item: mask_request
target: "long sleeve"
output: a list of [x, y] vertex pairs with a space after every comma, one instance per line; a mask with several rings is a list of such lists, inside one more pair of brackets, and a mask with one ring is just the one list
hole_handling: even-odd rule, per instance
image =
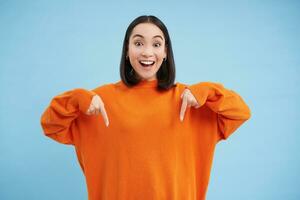
[[46, 109], [42, 115], [40, 121], [45, 135], [51, 138], [60, 143], [65, 144], [74, 144], [72, 129], [72, 124], [77, 117], [82, 113], [86, 112], [90, 104], [92, 97], [96, 94], [92, 91], [84, 90], [86, 89], [77, 88], [63, 93], [56, 96], [51, 100], [50, 105]]
[[247, 120], [251, 117], [251, 112], [249, 108], [240, 96], [235, 92], [231, 90], [224, 88], [222, 84], [210, 82], [201, 82], [190, 86], [186, 86], [186, 88], [189, 88], [196, 99], [200, 105], [205, 105], [209, 107], [213, 112], [217, 113], [217, 120], [219, 136], [220, 136], [219, 140], [226, 139], [240, 126]]

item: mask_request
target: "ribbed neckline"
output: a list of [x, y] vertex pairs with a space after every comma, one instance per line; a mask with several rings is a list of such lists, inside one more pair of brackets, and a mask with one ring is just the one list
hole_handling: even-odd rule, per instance
[[154, 80], [149, 80], [151, 81], [145, 80], [141, 80], [138, 84], [133, 87], [138, 88], [156, 88], [158, 83], [158, 80], [156, 79]]
[[[132, 86], [132, 88], [157, 88], [158, 82], [158, 81], [156, 78], [155, 80], [147, 81], [148, 80], [143, 80], [141, 81], [137, 84]], [[120, 87], [128, 88], [130, 88], [121, 80], [116, 83], [116, 84], [122, 86]]]

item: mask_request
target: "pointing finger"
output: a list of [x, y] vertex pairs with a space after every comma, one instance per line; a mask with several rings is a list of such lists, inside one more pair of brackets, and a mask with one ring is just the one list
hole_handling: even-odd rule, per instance
[[180, 97], [182, 100], [182, 98], [186, 91], [186, 89], [184, 90], [183, 91]]
[[187, 98], [184, 96], [181, 107], [180, 114], [180, 120], [183, 121], [185, 113], [187, 106]]
[[100, 111], [100, 108], [97, 107], [95, 110], [95, 114], [98, 115]]
[[103, 104], [102, 106], [101, 104], [101, 106], [100, 110], [103, 117], [105, 123], [108, 128], [109, 122], [108, 117], [106, 111]]

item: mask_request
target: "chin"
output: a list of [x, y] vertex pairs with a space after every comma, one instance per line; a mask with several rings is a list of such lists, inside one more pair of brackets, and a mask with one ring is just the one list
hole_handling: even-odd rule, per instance
[[141, 66], [139, 66], [135, 69], [139, 69], [134, 71], [136, 71], [138, 76], [143, 80], [157, 79], [156, 78], [156, 74], [159, 69], [156, 69], [157, 66], [154, 66], [154, 69], [152, 69], [147, 72], [146, 70], [146, 73], [144, 68], [141, 68]]
[[140, 76], [142, 80], [151, 80], [156, 79], [152, 76], [149, 77], [148, 75], [147, 77], [145, 76]]

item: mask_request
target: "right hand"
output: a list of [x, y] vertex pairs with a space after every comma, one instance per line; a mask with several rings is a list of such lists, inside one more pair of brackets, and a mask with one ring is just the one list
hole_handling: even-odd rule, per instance
[[96, 95], [94, 95], [91, 101], [91, 102], [90, 106], [86, 112], [87, 115], [98, 115], [101, 111], [101, 114], [103, 118], [106, 125], [107, 127], [109, 124], [109, 122], [106, 111], [104, 107], [104, 104], [100, 96]]

